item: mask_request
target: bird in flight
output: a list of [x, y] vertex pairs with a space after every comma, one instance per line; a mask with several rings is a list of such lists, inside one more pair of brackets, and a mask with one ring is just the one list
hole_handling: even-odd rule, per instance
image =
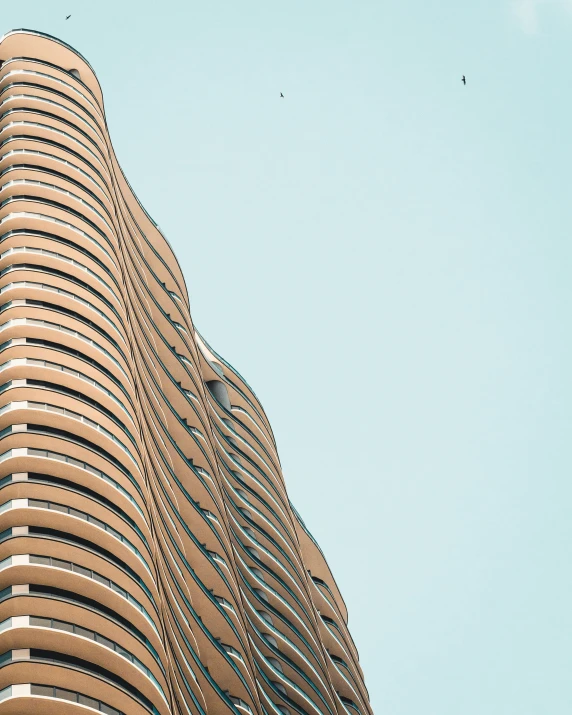
[[466, 84], [466, 78], [464, 74], [462, 77], [462, 81], [465, 86]]
[[70, 19], [71, 18], [71, 14], [65, 17], [66, 21]]
[[284, 96], [282, 92], [280, 94], [280, 98], [284, 98]]

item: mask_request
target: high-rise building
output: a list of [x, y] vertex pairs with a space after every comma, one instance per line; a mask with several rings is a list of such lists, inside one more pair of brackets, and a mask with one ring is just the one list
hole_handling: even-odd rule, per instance
[[0, 43], [0, 714], [65, 715], [94, 711], [114, 715], [218, 713], [365, 715], [371, 712], [356, 649], [348, 630], [346, 608], [324, 556], [289, 501], [272, 431], [262, 407], [246, 381], [205, 342], [192, 325], [184, 278], [170, 246], [133, 193], [115, 157], [107, 129], [101, 88], [91, 66], [69, 45], [38, 32], [19, 30], [5, 34]]

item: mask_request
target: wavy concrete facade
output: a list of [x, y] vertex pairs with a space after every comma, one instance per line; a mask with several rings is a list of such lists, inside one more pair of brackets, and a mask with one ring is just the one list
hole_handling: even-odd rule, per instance
[[371, 712], [356, 650], [348, 631], [346, 608], [323, 555], [289, 502], [271, 428], [260, 404], [245, 380], [207, 345], [193, 327], [183, 275], [168, 243], [135, 197], [117, 162], [107, 130], [101, 89], [91, 67], [76, 51], [56, 39], [23, 29], [6, 34], [0, 46], [0, 713], [73, 715], [92, 711], [112, 714], [262, 713], [354, 714]]

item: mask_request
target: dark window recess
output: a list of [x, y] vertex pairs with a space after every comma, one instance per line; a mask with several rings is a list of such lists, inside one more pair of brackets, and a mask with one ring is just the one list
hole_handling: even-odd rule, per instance
[[146, 707], [152, 711], [154, 710], [152, 702], [136, 688], [128, 682], [114, 673], [100, 666], [89, 661], [66, 654], [53, 651], [32, 648], [30, 651], [30, 660], [35, 661], [51, 662], [69, 666], [98, 675], [118, 685], [128, 692]]
[[76, 544], [93, 551], [99, 554], [112, 563], [118, 566], [132, 577], [147, 592], [149, 591], [142, 580], [131, 567], [122, 560], [106, 549], [93, 542], [71, 533], [45, 527], [31, 526], [28, 529], [29, 535], [35, 535], [52, 537], [70, 543]]
[[252, 711], [252, 708], [243, 700], [241, 698], [230, 695], [229, 694], [229, 699], [236, 705], [244, 707], [242, 708], [247, 708]]
[[[59, 503], [43, 500], [28, 498], [28, 506], [32, 507], [48, 509], [62, 513], [68, 514], [86, 521], [104, 530], [124, 543], [131, 543], [122, 534], [105, 522], [83, 511]], [[146, 543], [145, 538], [141, 535], [142, 540]]]
[[[93, 163], [88, 160], [80, 153], [74, 150], [62, 143], [46, 139], [42, 139], [42, 144], [51, 147], [53, 147], [66, 152], [70, 155], [75, 157], [89, 167], [101, 180], [106, 181], [102, 174]], [[12, 134], [10, 138], [11, 141], [24, 140], [30, 140], [29, 136], [25, 134]], [[50, 234], [46, 232], [38, 232], [34, 232], [34, 235], [40, 235], [45, 233], [49, 236]], [[53, 116], [61, 122], [66, 121], [59, 117]], [[24, 231], [25, 235], [29, 236], [31, 232]], [[14, 234], [19, 234], [19, 231], [14, 231]], [[0, 237], [1, 241], [5, 236]]]
[[280, 692], [286, 696], [287, 692], [284, 686], [280, 683], [276, 681], [272, 681], [272, 685]]
[[[90, 196], [110, 218], [110, 215], [103, 204], [93, 192], [80, 182], [55, 169], [42, 166], [41, 170], [43, 174], [58, 177], [79, 188]], [[90, 257], [108, 273], [110, 272], [102, 265], [100, 261], [91, 254], [84, 248], [64, 238], [58, 237], [57, 241], [74, 247], [78, 252]], [[38, 170], [39, 166], [25, 163], [11, 164], [11, 170], [29, 170], [33, 171]], [[56, 94], [70, 101], [70, 97], [52, 88], [51, 92]], [[34, 231], [25, 232], [28, 236], [38, 235]], [[93, 115], [88, 114], [93, 120]]]
[[32, 307], [44, 308], [72, 318], [91, 328], [104, 338], [117, 349], [120, 354], [125, 357], [123, 352], [116, 341], [104, 330], [95, 323], [76, 311], [71, 310], [50, 302], [31, 299], [26, 299], [26, 305]]
[[348, 698], [344, 696], [340, 696], [341, 701], [345, 704], [355, 709], [359, 710], [355, 702], [349, 698]]
[[[105, 233], [92, 221], [83, 213], [63, 203], [49, 199], [45, 197], [31, 196], [24, 194], [15, 194], [1, 203], [0, 207], [9, 203], [21, 200], [32, 200], [36, 203], [62, 210], [64, 212], [78, 218], [98, 233], [109, 244], [111, 243]], [[76, 125], [60, 116], [60, 117], [53, 113], [45, 111], [35, 112], [40, 114], [44, 117], [48, 117], [54, 119], [59, 119], [60, 122], [73, 128], [88, 138], [88, 135]]]
[[120, 382], [109, 370], [93, 359], [79, 351], [76, 350], [65, 345], [46, 340], [35, 338], [26, 338], [26, 345], [36, 345], [56, 350], [59, 352], [73, 356], [78, 358], [84, 362], [91, 365], [104, 374], [125, 392]]
[[31, 695], [61, 699], [87, 706], [97, 711], [110, 715], [125, 715], [122, 711], [116, 709], [96, 699], [77, 692], [53, 686], [36, 684], [31, 684]]
[[216, 401], [229, 412], [231, 409], [231, 404], [227, 388], [225, 384], [218, 380], [211, 380], [206, 383], [209, 390]]
[[111, 650], [125, 658], [152, 677], [152, 674], [149, 668], [131, 653], [116, 642], [90, 629], [87, 629], [72, 623], [56, 619], [34, 616], [29, 617], [30, 626], [46, 628], [68, 632], [91, 640]]
[[[112, 279], [116, 286], [118, 286], [117, 280], [103, 262], [88, 250], [73, 241], [49, 232], [43, 231], [23, 229], [15, 229], [0, 236], [0, 243], [12, 236], [21, 235], [19, 236], [45, 238], [57, 243], [70, 247], [79, 253], [88, 257], [101, 268]], [[42, 166], [41, 171], [48, 173], [64, 178], [67, 182], [71, 182], [78, 186], [87, 193], [96, 198], [92, 192], [81, 184], [71, 179], [68, 175], [62, 174], [53, 170], [48, 170]], [[13, 165], [13, 169], [20, 168], [35, 170], [39, 167], [34, 165]]]
[[234, 436], [230, 435], [226, 435], [226, 438], [229, 444], [230, 444], [236, 449], [240, 449], [239, 445], [237, 441]]
[[314, 582], [315, 583], [326, 587], [327, 588], [328, 588], [326, 582], [325, 582], [321, 579], [317, 577], [312, 575], [311, 577]]
[[53, 268], [39, 264], [27, 263], [14, 263], [0, 272], [0, 276], [19, 270], [24, 270], [40, 272], [44, 274], [52, 275], [56, 277], [60, 277], [84, 289], [97, 297], [113, 312], [117, 315], [117, 312], [113, 306], [102, 294], [87, 283], [66, 272]]
[[[229, 452], [229, 456], [236, 462], [239, 464], [242, 464], [241, 459], [241, 457], [235, 453]], [[230, 409], [230, 408], [231, 407], [227, 408]]]
[[[78, 593], [53, 586], [43, 586], [36, 584], [30, 584], [30, 593], [34, 593], [37, 596], [45, 596], [51, 599], [56, 598], [72, 603], [78, 604], [98, 613], [104, 614], [107, 618], [120, 624], [128, 631], [137, 638], [154, 654], [162, 670], [163, 670], [158, 654], [151, 642], [145, 635], [129, 621], [111, 608]], [[74, 571], [80, 572], [76, 565], [72, 564]], [[12, 587], [3, 590], [12, 592]], [[40, 558], [35, 555], [34, 559]], [[102, 581], [107, 580], [101, 577]], [[0, 599], [3, 593], [0, 592]]]
[[281, 664], [276, 658], [272, 657], [268, 657], [267, 659], [270, 664], [278, 671], [282, 673], [283, 672], [283, 668]]
[[267, 642], [275, 648], [278, 648], [278, 644], [275, 638], [271, 635], [267, 633], [263, 633], [262, 636]]
[[99, 602], [84, 596], [78, 593], [59, 588], [34, 584], [30, 584], [29, 589], [30, 593], [59, 598], [76, 603], [103, 614], [113, 620], [119, 623], [123, 626], [145, 644], [150, 645], [145, 635], [125, 618], [110, 608], [104, 605]]
[[28, 378], [26, 382], [27, 386], [41, 387], [58, 393], [67, 395], [76, 399], [95, 408], [104, 414], [120, 427], [125, 432], [130, 436], [132, 436], [125, 424], [115, 416], [113, 412], [94, 399], [81, 392], [74, 390], [63, 385], [47, 381]]
[[66, 479], [41, 473], [28, 472], [28, 481], [40, 482], [58, 485], [76, 492], [84, 494], [90, 498], [102, 504], [119, 515], [139, 532], [138, 527], [131, 517], [124, 512], [121, 508], [117, 506], [110, 500], [91, 489], [79, 484]]
[[[27, 432], [34, 432], [40, 434], [47, 434], [63, 438], [86, 447], [90, 450], [102, 456], [120, 469], [124, 473], [129, 474], [128, 470], [111, 454], [91, 441], [84, 438], [71, 432], [52, 427], [48, 425], [27, 424]], [[4, 435], [0, 431], [0, 437]]]

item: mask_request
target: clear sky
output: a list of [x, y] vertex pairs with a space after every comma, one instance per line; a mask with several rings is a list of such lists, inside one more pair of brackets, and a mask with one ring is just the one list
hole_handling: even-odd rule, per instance
[[351, 623], [376, 715], [569, 715], [572, 711], [572, 365], [571, 128], [572, 2], [565, 0], [439, 0], [287, 0], [41, 2], [4, 1], [0, 13], [0, 32], [23, 26], [58, 35], [88, 57], [102, 82], [113, 144], [129, 180], [174, 247], [187, 279], [195, 324], [213, 346], [247, 378], [263, 402], [274, 428], [291, 498], [324, 550], [349, 607]]

